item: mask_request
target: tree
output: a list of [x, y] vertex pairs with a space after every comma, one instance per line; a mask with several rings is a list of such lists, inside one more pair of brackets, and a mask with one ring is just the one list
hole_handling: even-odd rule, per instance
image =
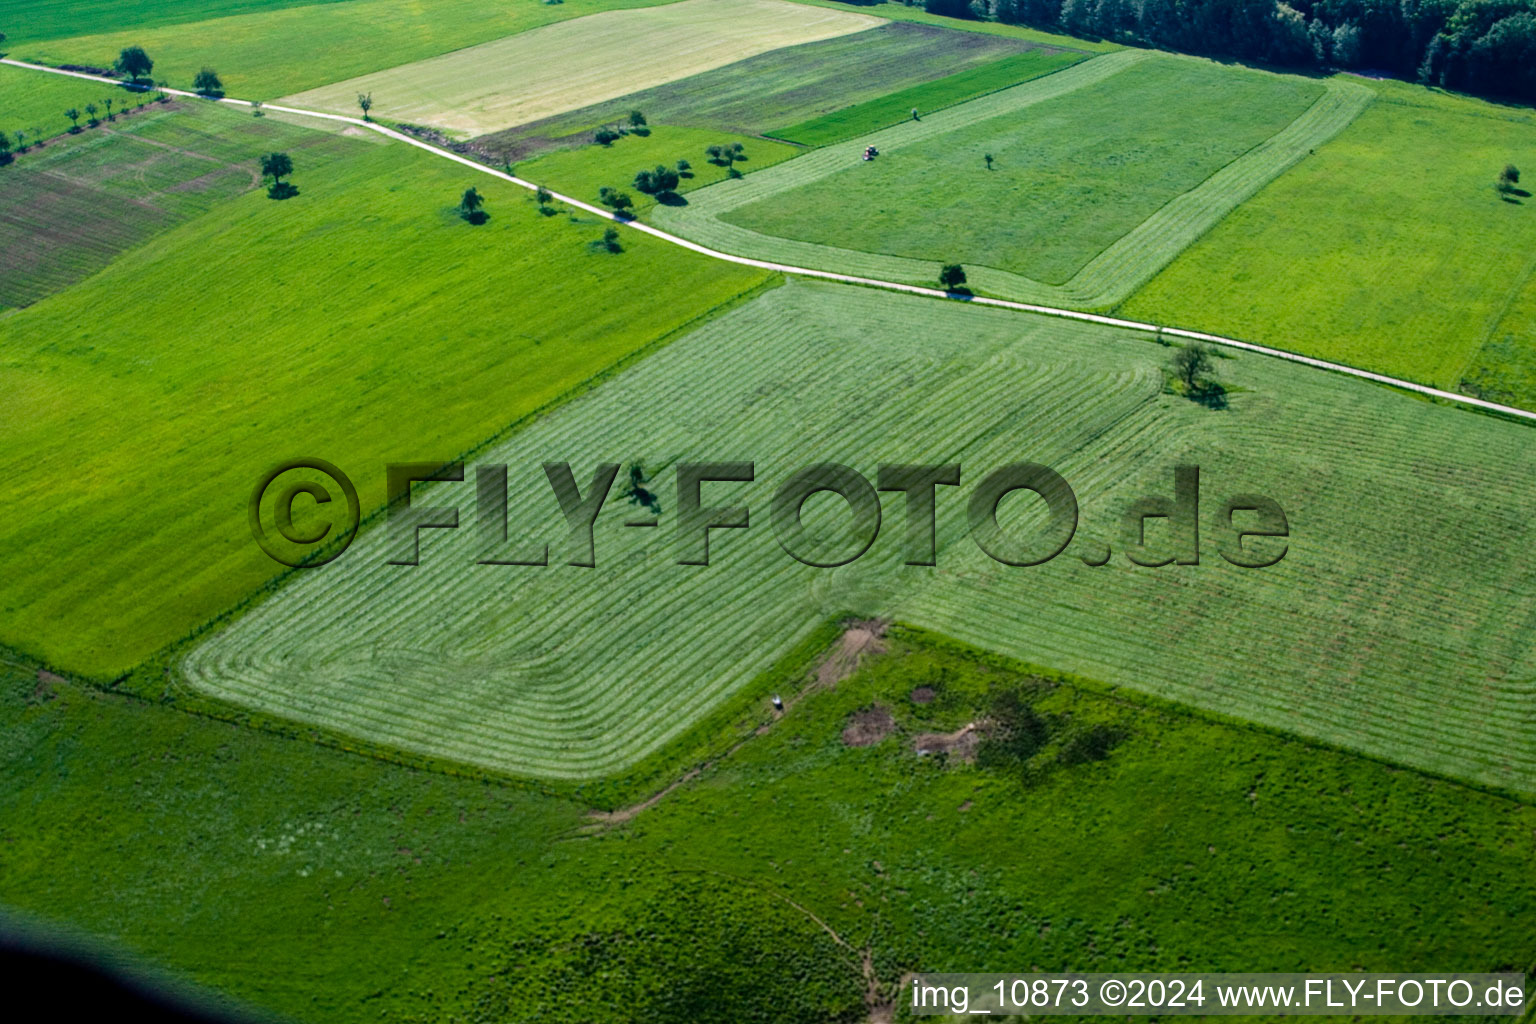
[[149, 77], [155, 64], [142, 47], [136, 46], [129, 46], [122, 50], [114, 65], [116, 71], [128, 77], [130, 81], [136, 83], [139, 79]]
[[1172, 357], [1172, 368], [1175, 375], [1191, 394], [1201, 389], [1201, 377], [1211, 371], [1213, 366], [1210, 351], [1200, 343], [1196, 342], [1178, 349]]
[[203, 67], [193, 79], [194, 91], [202, 95], [212, 97], [219, 97], [223, 95], [223, 88], [221, 80], [215, 71], [208, 67]]
[[99, 124], [99, 120], [96, 116], [98, 109], [94, 103], [87, 103], [84, 109], [88, 120], [88, 124], [92, 126]]
[[647, 120], [640, 110], [636, 109], [630, 111], [628, 115], [628, 124], [633, 128], [642, 128], [647, 126]]
[[72, 124], [71, 131], [76, 132], [79, 130], [78, 121], [80, 117], [80, 111], [76, 108], [71, 107], [64, 112], [64, 116], [70, 120]]
[[610, 226], [605, 230], [601, 240], [598, 244], [603, 249], [611, 253], [617, 253], [622, 251], [622, 246], [620, 242], [620, 232], [614, 227]]
[[637, 172], [634, 181], [634, 186], [638, 191], [650, 195], [674, 193], [680, 182], [680, 174], [674, 169], [658, 164], [654, 169]]
[[610, 207], [617, 213], [623, 215], [633, 204], [632, 198], [626, 193], [605, 186], [599, 189], [599, 198], [601, 202]]
[[364, 121], [371, 121], [370, 112], [373, 103], [371, 93], [359, 93], [357, 96], [357, 102], [364, 116]]
[[958, 264], [944, 264], [939, 274], [939, 283], [948, 291], [954, 291], [966, 283], [967, 278], [962, 266]]
[[688, 175], [691, 169], [691, 163], [686, 159], [679, 159], [676, 163], [676, 169], [679, 175]]
[[0, 165], [8, 164], [12, 161], [11, 144], [9, 137], [4, 131], [0, 131]]
[[110, 97], [106, 97], [103, 102], [105, 107], [106, 115], [108, 120], [114, 120], [112, 110], [114, 103], [114, 99]]
[[548, 189], [543, 186], [538, 186], [535, 193], [536, 202], [541, 211], [546, 211], [553, 198], [552, 194]]
[[261, 157], [259, 163], [263, 178], [271, 177], [272, 183], [268, 189], [268, 198], [280, 200], [290, 198], [298, 194], [298, 189], [290, 183], [282, 181], [282, 178], [293, 173], [293, 163], [286, 152], [272, 152]]
[[1520, 172], [1516, 166], [1509, 164], [1501, 170], [1498, 180], [1498, 190], [1506, 193], [1514, 191], [1520, 180]]
[[985, 165], [988, 170], [993, 170], [994, 156], [990, 153], [986, 153], [984, 156]]
[[293, 174], [293, 164], [288, 154], [284, 152], [273, 152], [262, 156], [260, 160], [260, 168], [263, 178], [269, 177], [273, 179], [274, 184], [280, 184], [283, 177]]
[[594, 142], [600, 145], [607, 146], [616, 141], [621, 137], [619, 133], [610, 128], [605, 126], [598, 129], [594, 134]]
[[484, 197], [472, 186], [462, 194], [459, 206], [460, 217], [473, 224], [483, 223], [488, 217], [483, 210]]
[[706, 155], [709, 162], [719, 165], [724, 165], [724, 151], [725, 147], [717, 144], [713, 144], [706, 147]]

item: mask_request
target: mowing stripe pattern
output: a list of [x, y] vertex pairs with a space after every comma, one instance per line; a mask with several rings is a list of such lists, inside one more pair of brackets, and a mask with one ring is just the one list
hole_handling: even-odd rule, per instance
[[[939, 271], [939, 262], [860, 251], [767, 235], [723, 220], [731, 211], [819, 180], [856, 164], [867, 144], [888, 152], [994, 118], [1021, 113], [1031, 107], [1101, 81], [1155, 57], [1144, 51], [1123, 51], [1091, 59], [1066, 70], [844, 143], [827, 146], [792, 161], [690, 193], [688, 206], [658, 208], [650, 217], [660, 227], [720, 251], [859, 276], [914, 283], [932, 282]], [[1374, 93], [1363, 85], [1337, 78], [1324, 81], [1325, 92], [1308, 110], [1281, 131], [1171, 202], [1096, 256], [1064, 285], [1053, 285], [997, 268], [967, 265], [969, 283], [979, 291], [1016, 301], [1078, 309], [1104, 309], [1125, 299], [1242, 202], [1344, 128], [1369, 104]]]
[[[1536, 469], [1528, 429], [1251, 356], [1220, 361], [1232, 407], [1217, 413], [1163, 392], [1164, 348], [1133, 332], [821, 284], [793, 283], [713, 322], [602, 387], [494, 446], [482, 459], [511, 466], [511, 536], [550, 545], [550, 568], [480, 566], [471, 482], [424, 487], [416, 501], [460, 506], [462, 530], [424, 532], [420, 567], [389, 566], [382, 531], [366, 531], [340, 561], [306, 574], [184, 656], [183, 679], [200, 692], [401, 748], [533, 777], [586, 778], [619, 772], [659, 748], [772, 664], [830, 614], [886, 614], [981, 647], [1468, 780], [1536, 793], [1536, 528], [1524, 514], [1520, 486]], [[799, 566], [780, 549], [767, 518], [768, 496], [795, 468], [818, 460], [844, 461], [872, 479], [880, 462], [961, 461], [967, 488], [941, 491], [938, 567], [904, 566], [904, 506], [889, 495], [880, 539], [863, 559], [833, 571]], [[1203, 531], [1227, 495], [1256, 491], [1275, 497], [1291, 517], [1290, 554], [1271, 570], [1242, 570], [1224, 563], [1206, 538], [1200, 567], [1134, 569], [1122, 557], [1119, 516], [1137, 496], [1172, 492], [1172, 467], [1186, 461], [1202, 467]], [[1074, 486], [1082, 510], [1077, 541], [1048, 566], [1010, 570], [981, 556], [964, 532], [964, 496], [987, 470], [1020, 459], [1052, 465]], [[664, 504], [660, 529], [625, 529], [639, 511], [613, 492], [597, 525], [597, 569], [566, 566], [565, 529], [539, 463], [570, 460], [583, 488], [595, 462], [642, 463]], [[757, 483], [705, 485], [704, 504], [748, 504], [753, 527], [713, 533], [709, 568], [676, 565], [672, 476], [677, 461], [756, 460]], [[1081, 562], [1108, 543], [1118, 554], [1102, 569]], [[1023, 530], [1033, 521], [1026, 502], [1008, 523]]]

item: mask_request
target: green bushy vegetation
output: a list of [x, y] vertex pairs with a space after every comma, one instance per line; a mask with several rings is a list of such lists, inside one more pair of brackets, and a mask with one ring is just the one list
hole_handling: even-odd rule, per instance
[[[604, 229], [596, 220], [539, 216], [525, 192], [403, 145], [379, 145], [371, 133], [363, 138], [322, 136], [344, 146], [326, 163], [293, 149], [295, 198], [279, 203], [256, 190], [156, 236], [88, 280], [0, 321], [1, 378], [11, 412], [0, 429], [9, 483], [0, 486], [0, 510], [16, 524], [0, 544], [13, 566], [0, 584], [4, 640], [68, 669], [99, 675], [119, 673], [261, 587], [279, 568], [252, 544], [244, 507], [264, 469], [281, 460], [322, 452], [354, 476], [369, 508], [383, 503], [383, 462], [453, 457], [767, 279], [767, 274], [690, 255], [644, 238], [626, 236], [622, 257], [594, 256], [587, 247]], [[246, 134], [250, 114], [202, 104], [203, 131], [248, 151], [250, 175], [262, 150]], [[472, 184], [486, 195], [489, 223], [470, 229], [457, 216], [458, 197]]]
[[[1167, 388], [1168, 347], [1110, 328], [830, 285], [794, 283], [761, 296], [653, 354], [615, 380], [487, 447], [472, 460], [509, 466], [509, 541], [501, 558], [547, 543], [548, 567], [479, 565], [487, 550], [474, 530], [431, 531], [418, 572], [385, 571], [393, 550], [385, 530], [365, 531], [339, 561], [303, 575], [221, 631], [188, 648], [173, 667], [190, 690], [357, 741], [512, 774], [581, 781], [621, 775], [737, 694], [835, 612], [893, 616], [980, 647], [1485, 784], [1536, 792], [1535, 724], [1522, 711], [1530, 692], [1532, 590], [1520, 491], [1536, 456], [1526, 428], [1255, 356], [1216, 360], [1227, 407], [1218, 413]], [[765, 518], [772, 487], [809, 461], [842, 461], [873, 479], [879, 461], [961, 461], [968, 482], [1022, 457], [1055, 467], [1077, 491], [1078, 540], [1051, 564], [1020, 570], [988, 560], [966, 534], [963, 491], [941, 493], [937, 569], [904, 565], [899, 497], [886, 496], [887, 526], [868, 554], [842, 569], [814, 569], [789, 559]], [[584, 488], [597, 462], [640, 464], [660, 498], [663, 530], [624, 529], [637, 510], [614, 489], [596, 523], [594, 569], [576, 569], [540, 466], [553, 452], [569, 458]], [[1201, 466], [1207, 538], [1200, 566], [1132, 567], [1119, 517], [1141, 495], [1169, 493], [1177, 463]], [[753, 529], [715, 533], [709, 569], [684, 564], [673, 519], [676, 462], [751, 457], [757, 483], [709, 485], [706, 503], [747, 503]], [[1236, 569], [1215, 552], [1211, 529], [1226, 496], [1257, 491], [1273, 497], [1291, 518], [1294, 539], [1283, 562], [1263, 570]], [[470, 482], [423, 487], [420, 501], [470, 509], [475, 490]], [[159, 672], [143, 680], [146, 693], [164, 692]]]
[[229, 95], [263, 101], [596, 12], [655, 5], [659, 0], [565, 0], [557, 5], [530, 0], [434, 0], [429, 5], [408, 0], [334, 0], [322, 3], [295, 5], [252, 2], [229, 8], [229, 16], [144, 26], [135, 18], [98, 31], [85, 19], [70, 36], [14, 48], [11, 56], [57, 63], [72, 63], [109, 67], [125, 46], [142, 45], [155, 61], [155, 78], [187, 90], [201, 68], [212, 66], [219, 74]]
[[[410, 769], [61, 682], [9, 664], [0, 669], [0, 902], [81, 928], [234, 997], [301, 1020], [464, 1019], [575, 1021], [629, 1018], [635, 1006], [659, 1024], [721, 1020], [854, 1021], [893, 996], [904, 972], [923, 970], [1435, 970], [1530, 970], [1536, 956], [1527, 924], [1536, 907], [1529, 839], [1536, 813], [1527, 805], [1279, 736], [1191, 717], [982, 657], [918, 633], [900, 631], [852, 677], [792, 700], [808, 669], [798, 660], [777, 669], [789, 713], [622, 826], [584, 821], [580, 803], [524, 789]], [[916, 754], [917, 737], [987, 721], [1006, 700], [1058, 723], [1027, 777], [1015, 761]], [[848, 748], [842, 731], [871, 706], [890, 712], [889, 736]], [[1099, 728], [1120, 737], [1104, 757], [1063, 761], [1063, 741]]]
[[[1159, 58], [1140, 62], [1111, 77], [1032, 107], [1027, 118], [1004, 115], [886, 150], [875, 161], [853, 161], [840, 171], [729, 212], [723, 219], [748, 230], [832, 247], [926, 260], [950, 258], [1001, 269], [1061, 285], [1093, 257], [1175, 197], [1186, 192], [1296, 119], [1322, 94], [1316, 83], [1178, 59]], [[996, 154], [990, 169], [982, 158]]]
[[[1494, 185], [1505, 164], [1536, 166], [1536, 120], [1529, 112], [1436, 93], [1399, 83], [1376, 82], [1377, 100], [1353, 125], [1228, 217], [1120, 308], [1124, 314], [1236, 336], [1456, 391], [1471, 370], [1472, 382], [1486, 381], [1531, 346], [1530, 305], [1514, 301], [1534, 271], [1529, 246], [1536, 206], [1520, 196], [1502, 197]], [[1488, 385], [1528, 406], [1536, 405], [1536, 395], [1517, 375], [1508, 386]]]
[[914, 108], [922, 115], [1054, 72], [1084, 59], [1082, 54], [1069, 51], [1034, 50], [906, 88], [827, 114], [767, 132], [771, 136], [804, 145], [815, 146], [841, 141], [909, 119]]

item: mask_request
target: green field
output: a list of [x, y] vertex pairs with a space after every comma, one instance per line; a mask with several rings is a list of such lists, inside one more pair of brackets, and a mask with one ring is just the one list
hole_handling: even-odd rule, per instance
[[[1482, 387], [1526, 407], [1536, 407], [1536, 390], [1518, 364], [1529, 365], [1534, 310], [1519, 298], [1535, 271], [1536, 209], [1531, 199], [1503, 202], [1492, 186], [1505, 163], [1536, 167], [1536, 119], [1530, 112], [1432, 92], [1398, 83], [1371, 83], [1379, 98], [1364, 115], [1325, 147], [1239, 209], [1124, 305], [1124, 314], [1236, 336], [1450, 389]], [[1507, 364], [1515, 376], [1499, 384]]]
[[[1186, 193], [1300, 116], [1322, 93], [1310, 80], [1238, 71], [1198, 61], [1154, 57], [1019, 114], [1011, 112], [953, 128], [907, 144], [888, 146], [876, 162], [852, 161], [837, 171], [732, 210], [723, 219], [751, 231], [827, 246], [921, 260], [947, 260], [998, 268], [1060, 286], [1087, 262], [1178, 195]], [[982, 158], [989, 152], [996, 158], [990, 170]]]
[[608, 12], [519, 34], [423, 61], [403, 65], [288, 97], [285, 102], [299, 107], [349, 113], [355, 110], [358, 94], [375, 96], [375, 116], [431, 126], [462, 137], [483, 135], [694, 75], [773, 49], [863, 31], [880, 24], [876, 19], [845, 12], [824, 11], [779, 0], [685, 0], [646, 9]]
[[633, 109], [641, 109], [653, 122], [758, 135], [778, 125], [827, 114], [847, 106], [879, 98], [913, 84], [945, 78], [960, 69], [986, 67], [1012, 55], [1034, 52], [1026, 42], [923, 25], [886, 23], [866, 31], [769, 51], [707, 72], [563, 114], [478, 140], [479, 145], [492, 152], [506, 152], [512, 160], [578, 134], [586, 136], [594, 126], [622, 119]]
[[[526, 0], [335, 0], [298, 6], [250, 2], [248, 12], [174, 24], [113, 26], [100, 32], [15, 47], [9, 56], [52, 63], [73, 63], [108, 67], [126, 45], [142, 45], [156, 62], [154, 76], [174, 87], [188, 88], [200, 68], [210, 65], [219, 73], [229, 96], [266, 100], [459, 49], [545, 25], [599, 12], [653, 6], [659, 0], [564, 0], [558, 5]], [[80, 31], [90, 32], [91, 24], [82, 21]]]
[[903, 89], [836, 111], [768, 132], [771, 136], [804, 145], [817, 146], [840, 141], [906, 121], [914, 108], [922, 115], [1054, 72], [1082, 60], [1083, 55], [1071, 52], [1035, 50]]
[[347, 0], [159, 0], [150, 6], [139, 0], [4, 0], [0, 5], [0, 21], [4, 22], [8, 46], [47, 39], [79, 35], [82, 31], [103, 32], [200, 21], [215, 18], [319, 3], [342, 2]]
[[[864, 1021], [867, 950], [878, 998], [888, 998], [906, 971], [1028, 964], [1043, 970], [1444, 970], [1526, 969], [1536, 958], [1528, 923], [1536, 908], [1530, 849], [1532, 807], [1302, 743], [1061, 686], [1033, 699], [1040, 713], [1125, 734], [1102, 762], [1056, 767], [1057, 743], [1032, 759], [1029, 786], [1007, 762], [988, 768], [912, 754], [916, 733], [951, 730], [991, 710], [998, 693], [1032, 691], [1025, 674], [907, 636], [851, 678], [793, 703], [787, 717], [620, 829], [583, 836], [582, 803], [385, 763], [0, 668], [0, 901], [83, 928], [232, 996], [302, 1020], [736, 1021]], [[877, 745], [848, 749], [839, 735], [854, 713], [876, 704], [891, 709], [897, 731]], [[772, 685], [791, 699], [803, 679], [785, 666]], [[915, 706], [908, 695], [922, 685], [937, 690], [933, 703]], [[814, 914], [852, 948], [840, 946], [807, 915]], [[1447, 863], [1467, 882], [1445, 884]]]
[[[527, 192], [354, 128], [345, 157], [322, 166], [295, 149], [297, 198], [277, 203], [254, 191], [160, 235], [73, 288], [0, 319], [0, 388], [7, 394], [0, 513], [12, 524], [0, 544], [12, 564], [0, 586], [3, 641], [68, 669], [96, 675], [116, 674], [250, 594], [279, 569], [251, 541], [244, 504], [260, 473], [279, 460], [320, 452], [348, 466], [370, 506], [383, 501], [383, 461], [450, 456], [469, 448], [767, 277], [625, 233], [622, 254], [593, 253], [588, 244], [604, 230], [596, 221], [540, 216]], [[226, 108], [198, 105], [204, 131], [245, 133], [254, 119]], [[490, 222], [475, 229], [458, 218], [453, 207], [470, 184], [487, 196]]]
[[[1168, 349], [1117, 330], [828, 285], [793, 284], [713, 322], [479, 456], [511, 466], [511, 551], [549, 542], [551, 567], [488, 567], [475, 531], [431, 531], [416, 571], [388, 566], [383, 532], [365, 532], [339, 561], [306, 575], [187, 653], [180, 668], [193, 690], [383, 746], [518, 774], [587, 779], [626, 771], [743, 687], [832, 613], [888, 614], [991, 650], [1482, 783], [1536, 792], [1533, 749], [1530, 524], [1519, 495], [1536, 452], [1527, 429], [1252, 356], [1220, 362], [1232, 406], [1219, 414], [1163, 391]], [[1034, 570], [1004, 570], [961, 535], [962, 500], [947, 500], [938, 570], [903, 568], [895, 505], [881, 543], [862, 560], [835, 572], [798, 565], [781, 551], [764, 517], [773, 484], [808, 461], [845, 461], [871, 476], [876, 462], [942, 459], [965, 462], [970, 480], [1020, 457], [1055, 467], [1076, 487], [1083, 517], [1069, 555]], [[715, 535], [711, 569], [680, 565], [673, 530], [623, 530], [635, 509], [614, 494], [597, 526], [598, 569], [574, 570], [539, 467], [556, 452], [585, 485], [595, 462], [638, 462], [653, 475], [665, 513], [673, 508], [672, 467], [678, 460], [755, 459], [759, 484], [711, 486], [705, 503], [748, 502], [756, 529]], [[1120, 550], [1119, 514], [1138, 495], [1170, 491], [1174, 464], [1195, 461], [1207, 476], [1207, 508], [1233, 492], [1263, 491], [1289, 512], [1296, 540], [1283, 563], [1265, 571], [1236, 570], [1206, 548], [1207, 563], [1185, 571], [1083, 566], [1106, 542]], [[468, 505], [471, 483], [426, 487], [418, 501]]]
[[[1238, 205], [1348, 124], [1374, 94], [1341, 78], [1320, 83], [1139, 51], [1121, 51], [845, 143], [829, 145], [777, 168], [699, 191], [687, 207], [657, 210], [657, 224], [715, 249], [793, 265], [903, 282], [932, 284], [943, 261], [965, 262], [972, 288], [1000, 297], [1057, 306], [1098, 309], [1121, 301]], [[1114, 101], [1116, 114], [1092, 113], [1097, 124], [1134, 109], [1142, 112], [1117, 137], [1085, 132], [1068, 114], [1085, 115], [1084, 94]], [[1164, 121], [1161, 109], [1189, 106], [1190, 123], [1221, 109], [1230, 113], [1196, 145], [1177, 145], [1190, 127]], [[843, 238], [874, 247], [931, 246], [923, 259], [764, 233], [754, 227], [799, 231], [809, 238]], [[975, 259], [1029, 267], [1070, 279], [1056, 285]], [[1219, 88], [1221, 104], [1191, 98], [1190, 89], [1200, 83]], [[1088, 181], [1074, 157], [1098, 162], [1099, 175]], [[1305, 110], [1265, 139], [1262, 135], [1298, 107]], [[860, 160], [867, 143], [881, 149], [878, 161]], [[1250, 107], [1231, 112], [1232, 97], [1249, 97]], [[1137, 84], [1162, 88], [1162, 101]], [[991, 171], [982, 158], [989, 151], [996, 157]]]
[[990, 21], [952, 18], [927, 13], [922, 5], [909, 5], [899, 0], [795, 0], [795, 2], [836, 9], [852, 6], [864, 13], [899, 22], [918, 24], [999, 37], [1022, 40], [1043, 45], [1061, 47], [1097, 53], [1112, 52], [1123, 48], [1118, 44], [1104, 40], [1092, 40], [1044, 31], [1026, 26]]
[[690, 177], [683, 178], [677, 191], [683, 194], [727, 178], [727, 167], [708, 161], [705, 151], [709, 145], [740, 142], [747, 157], [735, 166], [743, 172], [759, 169], [793, 157], [798, 150], [783, 143], [714, 131], [659, 125], [652, 128], [647, 136], [628, 134], [606, 147], [591, 143], [580, 148], [557, 151], [516, 166], [518, 176], [570, 196], [596, 204], [600, 187], [609, 186], [627, 192], [636, 202], [636, 212], [648, 211], [656, 200], [635, 190], [632, 184], [636, 171], [652, 169], [659, 164], [674, 166], [680, 158], [690, 161]]
[[66, 135], [18, 157], [14, 165], [3, 169], [5, 184], [0, 199], [0, 305], [25, 306], [93, 274], [124, 252], [165, 230], [259, 186], [258, 154], [275, 150], [289, 151], [300, 166], [314, 174], [357, 147], [353, 140], [284, 123], [274, 116], [261, 118], [207, 115], [184, 104], [152, 104], [141, 111], [118, 115], [76, 135]]
[[104, 108], [103, 100], [110, 96], [118, 108], [125, 104], [138, 104], [149, 97], [106, 84], [0, 65], [0, 131], [5, 131], [13, 143], [16, 130], [25, 132], [29, 140], [46, 139], [67, 131], [72, 124], [63, 114], [70, 107], [79, 109], [81, 122], [85, 120], [84, 106], [89, 102]]

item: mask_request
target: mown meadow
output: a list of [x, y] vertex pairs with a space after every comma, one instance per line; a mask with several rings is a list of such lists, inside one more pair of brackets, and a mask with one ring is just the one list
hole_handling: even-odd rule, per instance
[[[1536, 816], [1531, 806], [1280, 736], [1195, 717], [967, 651], [921, 633], [895, 630], [853, 676], [822, 687], [814, 656], [777, 665], [773, 686], [791, 700], [787, 715], [621, 826], [586, 819], [582, 802], [508, 785], [419, 771], [54, 680], [7, 664], [0, 672], [0, 901], [45, 919], [64, 920], [229, 996], [301, 1020], [455, 1019], [716, 1021], [858, 1021], [894, 995], [904, 972], [935, 969], [1150, 970], [1532, 970], [1529, 919], [1536, 909], [1529, 843]], [[974, 754], [918, 756], [918, 737], [986, 719], [1006, 722]], [[843, 731], [874, 712], [888, 723], [850, 748]], [[1109, 736], [1107, 749], [1078, 742], [1081, 736]]]
[[803, 145], [816, 146], [841, 141], [907, 120], [915, 109], [920, 116], [1057, 71], [1085, 58], [1077, 52], [1038, 49], [1004, 58], [985, 65], [957, 72], [939, 79], [914, 85], [829, 113], [767, 132], [770, 136]]
[[[1506, 164], [1536, 168], [1536, 119], [1530, 112], [1392, 82], [1371, 82], [1375, 101], [1356, 122], [1232, 214], [1121, 307], [1123, 314], [1245, 338], [1453, 390], [1500, 372], [1513, 337], [1524, 354], [1533, 324], [1517, 299], [1536, 271], [1530, 248], [1536, 236], [1536, 208], [1529, 197], [1496, 191], [1497, 178]], [[1517, 381], [1510, 386], [1488, 385], [1526, 408], [1536, 404], [1536, 391]]]
[[1196, 61], [1157, 57], [1030, 108], [1024, 117], [1010, 112], [886, 150], [874, 161], [855, 160], [840, 170], [728, 212], [725, 221], [756, 232], [838, 248], [924, 260], [957, 261], [1007, 270], [1052, 284], [1064, 283], [1094, 256], [1175, 197], [1186, 192], [1296, 119], [1321, 95], [1321, 87], [1307, 80], [1240, 71]]
[[[84, 282], [0, 319], [1, 377], [11, 413], [2, 427], [9, 484], [0, 487], [0, 508], [13, 526], [0, 543], [12, 565], [0, 585], [4, 641], [56, 666], [94, 676], [113, 676], [251, 594], [280, 569], [252, 544], [245, 501], [264, 470], [280, 460], [321, 453], [350, 467], [370, 508], [383, 503], [385, 461], [453, 457], [767, 280], [767, 274], [698, 257], [626, 232], [619, 252], [593, 249], [605, 229], [595, 218], [541, 215], [529, 193], [353, 128], [356, 136], [321, 135], [325, 157], [294, 147], [296, 198], [273, 202], [262, 189], [248, 192], [151, 238]], [[181, 137], [191, 147], [200, 133], [246, 152], [252, 175], [268, 140], [249, 137], [252, 115], [210, 105], [193, 108], [199, 124]], [[472, 185], [485, 195], [489, 222], [473, 227], [458, 214], [460, 195]]]
[[[470, 460], [509, 466], [509, 542], [490, 550], [474, 529], [425, 531], [418, 568], [388, 564], [396, 548], [384, 530], [365, 531], [340, 560], [305, 574], [181, 656], [176, 673], [192, 691], [370, 745], [505, 773], [578, 781], [621, 775], [738, 693], [828, 616], [843, 611], [895, 617], [980, 647], [1438, 772], [1524, 793], [1536, 791], [1529, 701], [1533, 666], [1529, 537], [1521, 490], [1533, 453], [1527, 428], [1253, 356], [1218, 360], [1226, 408], [1213, 409], [1167, 391], [1165, 372], [1173, 350], [1134, 332], [837, 286], [795, 282], [723, 315]], [[797, 467], [842, 461], [873, 479], [880, 462], [962, 462], [966, 489], [1007, 462], [1032, 461], [1056, 468], [1078, 493], [1079, 530], [1066, 554], [1038, 568], [1005, 567], [982, 554], [965, 531], [964, 493], [942, 492], [937, 567], [905, 566], [898, 499], [886, 496], [887, 525], [869, 554], [840, 569], [815, 569], [789, 559], [765, 517], [772, 489]], [[1200, 466], [1208, 518], [1233, 494], [1263, 492], [1287, 513], [1293, 538], [1280, 564], [1262, 570], [1233, 567], [1214, 550], [1222, 528], [1211, 518], [1201, 564], [1148, 570], [1129, 564], [1119, 516], [1141, 495], [1170, 493], [1177, 464]], [[660, 529], [623, 528], [641, 510], [614, 485], [596, 525], [595, 569], [579, 569], [541, 466], [556, 453], [585, 490], [597, 463], [637, 466], [662, 505]], [[756, 482], [708, 485], [704, 504], [747, 504], [754, 528], [714, 534], [709, 567], [682, 564], [673, 479], [678, 462], [753, 459]], [[466, 524], [476, 501], [472, 466], [463, 482], [418, 487], [418, 502], [458, 506]], [[527, 559], [530, 546], [548, 545], [548, 566], [479, 564], [481, 559]], [[166, 688], [158, 669], [143, 685], [157, 696]]]

